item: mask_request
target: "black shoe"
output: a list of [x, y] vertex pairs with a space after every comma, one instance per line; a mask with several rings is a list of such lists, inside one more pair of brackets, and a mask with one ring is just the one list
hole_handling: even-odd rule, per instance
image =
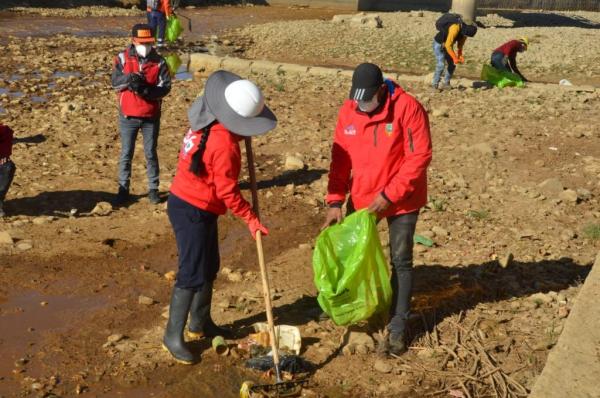
[[154, 204], [159, 204], [161, 201], [158, 190], [156, 189], [150, 189], [148, 194], [148, 198], [151, 203]]
[[115, 205], [118, 206], [122, 205], [128, 202], [130, 198], [129, 191], [129, 190], [125, 188], [120, 186], [114, 202]]
[[202, 337], [212, 338], [216, 336], [221, 336], [228, 340], [234, 337], [231, 330], [217, 326], [212, 319], [210, 314], [212, 298], [213, 293], [212, 288], [213, 284], [206, 282], [200, 291], [195, 293], [190, 310], [190, 321], [188, 327], [188, 337], [195, 339], [198, 339]]
[[403, 334], [390, 333], [388, 340], [387, 349], [389, 354], [393, 356], [399, 356], [403, 354], [407, 351], [407, 346]]
[[194, 361], [194, 355], [187, 349], [183, 334], [184, 330], [190, 308], [194, 295], [194, 291], [175, 287], [173, 290], [169, 312], [169, 319], [165, 331], [163, 342], [163, 347], [169, 351], [176, 361], [185, 364], [192, 364]]

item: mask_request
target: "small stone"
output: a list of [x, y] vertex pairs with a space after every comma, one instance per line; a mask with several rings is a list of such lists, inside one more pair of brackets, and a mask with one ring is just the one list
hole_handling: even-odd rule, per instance
[[122, 334], [113, 334], [109, 336], [108, 335], [107, 342], [112, 343], [116, 343], [122, 340], [125, 336]]
[[309, 250], [311, 249], [311, 245], [306, 243], [301, 243], [303, 244], [299, 244], [298, 248], [304, 250]]
[[232, 282], [241, 282], [243, 279], [243, 275], [239, 272], [235, 271], [228, 274], [227, 275], [228, 280]]
[[432, 116], [437, 118], [440, 117], [447, 117], [449, 116], [449, 112], [448, 108], [442, 107], [433, 109]]
[[154, 299], [151, 298], [143, 295], [140, 295], [138, 298], [138, 303], [142, 305], [147, 305], [147, 306], [151, 305], [155, 303]]
[[498, 258], [498, 261], [499, 265], [503, 268], [507, 268], [512, 262], [514, 258], [513, 254], [510, 252], [508, 252]]
[[578, 201], [578, 196], [576, 191], [569, 189], [567, 189], [558, 194], [558, 198], [564, 202], [573, 203], [577, 203]]
[[470, 147], [470, 151], [474, 152], [479, 153], [483, 155], [491, 157], [495, 157], [497, 154], [496, 150], [493, 148], [491, 144], [484, 142], [483, 143], [479, 143], [474, 145]]
[[48, 302], [44, 301], [40, 302], [40, 305], [43, 306], [47, 306], [48, 304]]
[[552, 198], [557, 198], [564, 189], [564, 187], [562, 183], [559, 179], [555, 178], [550, 178], [545, 180], [537, 186], [543, 194], [547, 197]]
[[356, 345], [354, 346], [363, 345], [370, 349], [374, 350], [375, 346], [373, 338], [368, 334], [364, 332], [356, 331], [350, 331], [348, 337], [348, 341], [347, 345]]
[[363, 344], [359, 344], [355, 346], [355, 353], [360, 355], [364, 355], [368, 354], [371, 350], [370, 351], [369, 346]]
[[32, 249], [32, 244], [28, 242], [20, 242], [22, 243], [18, 243], [16, 247], [17, 247], [18, 250], [25, 251]]
[[578, 188], [576, 191], [578, 198], [583, 201], [586, 201], [592, 198], [592, 194], [589, 190], [582, 188]]
[[573, 230], [569, 229], [565, 229], [561, 231], [560, 236], [561, 240], [566, 242], [576, 238], [577, 235], [576, 234]]
[[43, 389], [43, 384], [42, 384], [38, 382], [35, 382], [31, 384], [31, 389], [34, 390], [38, 391]]
[[13, 243], [13, 239], [9, 232], [7, 231], [0, 231], [0, 245], [12, 245]]
[[176, 272], [172, 270], [167, 272], [163, 275], [166, 280], [169, 281], [175, 281], [176, 277]]
[[37, 217], [32, 220], [32, 222], [33, 224], [38, 225], [42, 225], [47, 223], [48, 221], [47, 217]]
[[350, 356], [355, 354], [355, 346], [353, 345], [347, 345], [342, 348], [342, 354], [345, 356]]
[[375, 361], [374, 366], [374, 370], [380, 373], [382, 373], [386, 374], [391, 372], [393, 368], [393, 366], [385, 360], [379, 358]]
[[449, 235], [449, 232], [445, 229], [441, 227], [437, 226], [435, 226], [431, 228], [432, 232], [434, 232], [436, 236], [440, 237], [444, 237]]
[[558, 317], [562, 319], [568, 317], [570, 311], [568, 307], [564, 306], [560, 306], [558, 309]]
[[286, 170], [300, 170], [304, 169], [305, 165], [302, 159], [299, 158], [295, 156], [288, 155], [285, 159], [284, 168]]
[[547, 304], [552, 302], [553, 301], [553, 297], [551, 295], [542, 293], [536, 293], [530, 296], [530, 300], [537, 303], [543, 303]]
[[112, 205], [108, 202], [98, 202], [91, 212], [91, 214], [101, 216], [105, 216], [109, 215], [112, 211], [113, 209]]

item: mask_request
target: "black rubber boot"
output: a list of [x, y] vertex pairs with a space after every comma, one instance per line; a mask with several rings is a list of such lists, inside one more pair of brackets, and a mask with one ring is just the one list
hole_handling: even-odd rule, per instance
[[188, 349], [184, 340], [183, 334], [191, 304], [194, 295], [194, 291], [175, 287], [173, 290], [169, 312], [169, 319], [165, 331], [163, 342], [163, 347], [168, 350], [177, 361], [184, 364], [192, 364], [194, 361], [194, 356]]
[[213, 286], [212, 282], [207, 282], [194, 296], [191, 306], [190, 313], [190, 322], [188, 326], [188, 337], [196, 339], [203, 337], [211, 338], [217, 336], [221, 336], [227, 339], [233, 338], [233, 334], [231, 330], [219, 327], [215, 324], [210, 315], [213, 290]]
[[393, 356], [399, 356], [406, 352], [407, 348], [405, 340], [403, 334], [398, 334], [392, 333], [389, 335], [387, 347], [388, 349], [388, 353]]

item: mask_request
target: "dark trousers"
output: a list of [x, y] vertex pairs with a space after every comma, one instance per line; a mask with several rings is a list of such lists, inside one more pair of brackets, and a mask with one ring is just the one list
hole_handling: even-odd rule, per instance
[[166, 17], [164, 13], [157, 11], [152, 11], [147, 13], [147, 17], [148, 23], [152, 28], [154, 32], [158, 32], [157, 33], [158, 44], [164, 42], [166, 26]]
[[12, 160], [0, 165], [0, 202], [3, 202], [15, 175], [16, 167]]
[[179, 267], [175, 287], [185, 289], [199, 291], [206, 282], [211, 282], [215, 280], [220, 267], [220, 258], [218, 242], [218, 215], [198, 208], [170, 193], [168, 200], [168, 216], [175, 234], [179, 258]]
[[157, 147], [160, 124], [160, 118], [153, 119], [147, 118], [126, 117], [120, 113], [119, 118], [119, 123], [121, 142], [121, 152], [119, 162], [119, 173], [118, 177], [120, 187], [129, 190], [131, 173], [131, 165], [134, 154], [136, 140], [138, 132], [141, 130], [143, 138], [143, 144], [146, 161], [148, 184], [148, 189], [158, 189], [159, 185], [159, 164], [157, 152]]
[[410, 305], [412, 296], [413, 274], [413, 242], [416, 225], [418, 217], [418, 212], [408, 213], [387, 218], [389, 233], [389, 241], [392, 270], [391, 280], [392, 292], [392, 304], [390, 312], [390, 321], [388, 328], [391, 334], [403, 335], [405, 331], [408, 318], [410, 314]]
[[[398, 215], [387, 218], [389, 234], [389, 242], [392, 272], [391, 278], [392, 296], [392, 303], [390, 311], [390, 321], [388, 328], [391, 334], [400, 335], [404, 334], [410, 313], [410, 305], [412, 296], [413, 274], [413, 255], [414, 237], [419, 211], [411, 213]], [[347, 202], [347, 215], [352, 214], [355, 210], [351, 198]]]

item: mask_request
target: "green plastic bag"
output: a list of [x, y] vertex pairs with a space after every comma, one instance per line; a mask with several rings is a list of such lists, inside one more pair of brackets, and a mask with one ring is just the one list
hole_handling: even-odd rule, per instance
[[177, 73], [182, 63], [181, 59], [177, 53], [171, 53], [164, 55], [165, 60], [167, 64], [171, 77], [174, 77]]
[[389, 271], [377, 232], [375, 215], [362, 210], [345, 218], [342, 223], [334, 225], [322, 231], [318, 237], [313, 255], [314, 282], [319, 292], [317, 298], [321, 307], [337, 325], [350, 325], [369, 318], [374, 314], [385, 313], [389, 310], [392, 295]]
[[165, 38], [167, 42], [172, 43], [176, 42], [179, 37], [183, 31], [183, 28], [178, 18], [174, 15], [170, 15], [167, 19], [167, 25], [165, 34]]
[[524, 87], [524, 83], [520, 76], [510, 72], [504, 71], [499, 70], [488, 64], [484, 64], [481, 73], [481, 79], [490, 83], [500, 88], [503, 88], [509, 86]]

